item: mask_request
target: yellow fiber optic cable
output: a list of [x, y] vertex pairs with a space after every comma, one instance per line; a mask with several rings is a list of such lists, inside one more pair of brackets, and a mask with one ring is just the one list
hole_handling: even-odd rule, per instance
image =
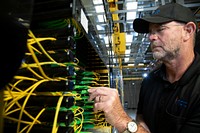
[[[76, 39], [78, 39], [84, 36], [84, 33], [82, 32], [82, 30], [74, 18], [71, 19], [73, 25], [77, 30], [78, 31], [78, 34], [75, 36]], [[82, 35], [81, 34], [82, 34]], [[81, 35], [81, 36], [80, 36]]]
[[31, 129], [36, 122], [36, 121], [41, 115], [45, 110], [45, 108], [43, 108], [38, 114], [35, 118], [34, 120], [27, 131], [27, 133], [29, 133]]
[[[38, 42], [48, 40], [54, 41], [58, 39], [51, 37], [47, 37], [49, 38], [40, 38], [28, 39], [27, 44], [28, 45], [35, 51], [40, 54], [41, 54], [43, 53], [39, 51], [39, 50], [32, 46], [32, 44], [36, 44], [35, 43], [39, 45], [43, 52], [46, 53], [46, 52], [43, 48], [41, 44]], [[24, 53], [27, 55], [31, 55], [31, 53]]]
[[56, 133], [57, 123], [58, 116], [60, 109], [61, 104], [64, 97], [63, 95], [61, 96], [60, 97], [57, 103], [55, 115], [53, 124], [52, 133]]
[[[31, 49], [31, 46], [28, 42], [27, 46], [35, 62], [38, 67], [39, 70], [44, 78], [51, 80], [51, 78], [47, 76], [40, 65], [39, 61], [38, 61], [37, 57], [33, 51], [33, 49]], [[37, 41], [35, 37], [31, 31], [29, 31], [31, 35], [36, 41], [37, 44], [38, 42], [38, 44], [42, 50], [42, 51], [52, 62], [57, 63], [44, 49], [41, 44]], [[68, 66], [69, 64], [77, 66], [77, 64], [73, 62], [69, 62], [71, 63], [67, 63]], [[58, 63], [58, 65], [65, 66], [66, 64], [66, 63], [62, 64], [63, 63]]]
[[[84, 109], [80, 107], [79, 107], [73, 112], [75, 113], [74, 116], [83, 115]], [[82, 111], [81, 112], [81, 110], [82, 110]], [[76, 113], [77, 112], [79, 113]]]
[[[37, 49], [31, 45], [30, 44], [30, 48], [34, 49], [32, 50], [34, 51], [38, 54], [42, 54], [42, 52]], [[31, 53], [26, 52], [25, 55], [31, 55]]]
[[23, 62], [21, 68], [26, 68], [30, 71], [36, 76], [41, 79], [44, 79], [44, 77], [43, 77], [38, 74], [33, 70], [31, 69], [34, 68], [38, 68], [43, 66], [44, 65], [57, 65], [63, 67], [70, 66], [74, 66], [75, 69], [78, 70], [81, 68], [76, 68], [78, 65], [76, 63], [72, 62], [61, 63], [53, 62], [41, 62], [35, 63], [27, 64]]
[[[25, 107], [28, 100], [32, 93], [36, 88], [37, 86], [44, 82], [45, 82], [49, 81], [45, 79], [40, 81], [39, 81], [35, 84], [34, 85], [32, 89], [31, 91], [30, 89], [30, 91], [26, 97], [26, 99], [25, 99], [20, 112], [19, 119], [20, 120], [21, 120], [23, 113]], [[20, 131], [20, 124], [22, 123], [18, 122], [17, 129], [17, 133]]]
[[105, 121], [105, 118], [100, 118], [102, 119], [90, 119], [95, 121], [97, 122], [100, 122]]
[[62, 81], [68, 81], [68, 77], [56, 77], [55, 79], [60, 81], [64, 80]]
[[43, 65], [55, 65], [62, 66], [66, 67], [67, 64], [73, 64], [71, 63], [67, 63], [63, 64], [65, 63], [51, 62], [39, 62], [38, 64], [34, 63], [26, 64], [26, 65], [23, 63], [21, 68], [26, 68], [27, 66], [32, 67], [36, 67], [34, 68], [40, 67], [38, 65], [42, 66]]
[[[74, 116], [74, 119], [81, 122], [80, 124], [75, 124], [74, 129], [74, 131], [78, 132], [76, 131], [80, 132], [82, 129], [84, 118], [83, 114], [84, 110], [83, 108], [79, 107], [77, 107], [77, 108], [73, 110], [75, 118]], [[81, 116], [81, 118], [80, 118], [77, 116]]]
[[[28, 90], [29, 91], [36, 87], [36, 85], [34, 84], [32, 85], [24, 91], [19, 93], [20, 94], [7, 104], [7, 106], [12, 106], [10, 105], [15, 104], [15, 102], [24, 97], [28, 94]], [[42, 81], [37, 81], [40, 83]], [[45, 80], [41, 80], [43, 81]], [[37, 82], [36, 84], [38, 84]], [[5, 112], [6, 112], [6, 111], [5, 110]]]
[[[47, 76], [40, 65], [39, 61], [38, 61], [37, 57], [31, 48], [31, 46], [28, 42], [27, 46], [35, 62], [38, 67], [38, 68], [41, 73], [43, 77], [50, 80], [51, 78]], [[51, 59], [51, 56], [44, 50], [42, 46], [39, 42], [38, 40], [37, 42], [37, 38], [35, 38], [35, 37], [31, 31], [28, 32], [30, 32], [30, 36], [34, 38], [36, 42], [37, 43], [39, 43], [38, 44], [44, 53], [52, 62], [57, 63], [52, 57]], [[77, 64], [73, 62], [69, 63], [67, 63], [68, 66], [69, 64], [77, 66]], [[67, 64], [65, 62], [65, 65], [61, 63], [59, 63], [57, 65], [64, 66]], [[23, 64], [22, 67], [24, 67]], [[31, 70], [30, 67], [29, 70]], [[38, 74], [37, 76], [39, 76]]]
[[16, 109], [6, 113], [3, 114], [6, 116], [7, 116], [13, 113], [21, 110], [21, 108], [18, 108]]
[[38, 79], [27, 77], [23, 76], [19, 76], [18, 75], [14, 76], [14, 79], [20, 79], [33, 81], [38, 81]]
[[[39, 64], [39, 62], [35, 54], [32, 49], [32, 47], [31, 49], [29, 45], [28, 44], [28, 48], [31, 54], [32, 54], [33, 60], [34, 60], [37, 65], [38, 63], [38, 68], [44, 78], [48, 79], [52, 79], [48, 77], [44, 72], [42, 68]], [[31, 71], [30, 66], [29, 68], [27, 64], [27, 68]], [[25, 64], [24, 62], [23, 64]]]
[[[27, 46], [33, 58], [33, 59], [38, 66], [38, 68], [44, 78], [51, 80], [51, 78], [46, 75], [42, 68], [39, 64], [39, 62], [36, 55], [35, 54], [32, 48], [31, 49], [31, 44], [27, 43]], [[33, 37], [37, 43], [44, 53], [51, 61], [56, 62], [53, 58], [51, 58], [48, 54], [43, 48], [39, 42], [38, 40], [37, 42], [37, 40], [33, 34], [31, 30], [29, 30], [29, 35], [30, 33], [31, 37]]]
[[[34, 35], [30, 29], [29, 32], [29, 33], [31, 36], [36, 42], [42, 51], [51, 61], [56, 62], [46, 51], [42, 46], [35, 36]], [[33, 54], [34, 54], [33, 51], [29, 51]], [[28, 43], [28, 46], [30, 46], [32, 45]], [[34, 58], [35, 58], [35, 57], [34, 56]]]
[[[40, 75], [31, 68], [31, 67], [30, 68], [29, 65], [23, 62], [22, 62], [22, 66], [27, 68], [30, 72], [33, 73], [33, 75], [34, 75], [40, 79], [44, 79], [45, 77], [42, 76]], [[39, 67], [39, 66], [38, 67]], [[41, 68], [42, 69], [42, 68]], [[43, 70], [42, 71], [43, 71]]]
[[82, 122], [78, 125], [77, 123], [74, 127], [74, 131], [80, 133], [80, 132], [82, 129], [83, 121], [83, 117], [82, 119], [77, 117], [74, 117], [75, 119], [79, 119], [77, 120]]
[[35, 62], [38, 66], [38, 68], [44, 78], [51, 80], [52, 79], [48, 77], [44, 72], [42, 68], [39, 64], [39, 62], [35, 54], [32, 49], [32, 47], [31, 49], [29, 45], [28, 44], [28, 48], [30, 52], [31, 53], [33, 58]]
[[20, 120], [19, 119], [7, 116], [4, 116], [4, 119], [7, 119], [18, 122], [29, 125], [31, 124], [31, 122]]
[[[41, 122], [36, 119], [32, 116], [25, 110], [24, 109], [24, 114], [27, 115], [30, 119], [34, 120], [34, 123], [41, 124]], [[3, 115], [5, 119], [9, 114], [10, 114], [14, 112], [19, 111], [22, 109], [20, 108], [13, 110]], [[17, 120], [16, 122], [18, 122]], [[19, 104], [19, 103], [18, 102], [18, 104]]]
[[55, 131], [55, 133], [57, 133], [57, 132], [59, 128], [59, 126], [56, 126]]
[[[65, 19], [66, 23], [71, 24], [73, 27], [74, 25], [74, 29], [75, 28], [77, 33], [75, 35], [74, 39], [79, 39], [84, 36], [84, 33], [74, 18], [68, 18], [70, 19]], [[82, 34], [82, 35], [81, 36], [81, 34]]]
[[[16, 102], [24, 96], [25, 96], [26, 92], [24, 95], [24, 92], [15, 92], [17, 93], [16, 96], [13, 96], [13, 92], [7, 87], [6, 86], [7, 91], [4, 91], [6, 97], [6, 95], [8, 95], [13, 98], [13, 100], [6, 104], [5, 105], [5, 112], [4, 110], [5, 114]], [[9, 93], [6, 93], [7, 92]], [[20, 96], [22, 97], [19, 97]]]
[[[23, 133], [25, 130], [29, 128], [29, 125], [27, 125], [18, 133]], [[28, 132], [27, 131], [27, 133], [28, 133]]]
[[[47, 40], [49, 40], [53, 41], [58, 40], [56, 38], [52, 37], [45, 37], [43, 38], [32, 38], [27, 40], [27, 41], [29, 44], [33, 44], [37, 42], [38, 41], [39, 42]], [[30, 29], [30, 33], [29, 31], [30, 35], [30, 37], [33, 37], [33, 34]], [[34, 35], [34, 37], [35, 37], [35, 36]], [[36, 40], [37, 40], [37, 41], [36, 42]]]
[[76, 64], [79, 64], [79, 59], [75, 57], [74, 59], [76, 60]]
[[68, 92], [63, 94], [63, 92], [37, 92], [34, 94], [42, 96], [69, 96], [70, 97], [71, 96], [76, 97], [77, 95], [78, 94], [74, 94], [70, 92]]
[[[23, 81], [25, 80], [21, 79], [16, 82], [15, 83], [13, 86], [10, 82], [9, 85], [13, 87], [10, 89], [12, 91], [17, 85], [18, 84]], [[22, 90], [18, 89], [16, 90], [20, 91]]]
[[[20, 108], [10, 111], [9, 113], [8, 110], [6, 111], [4, 111], [4, 116], [6, 116], [17, 111], [21, 110], [21, 106], [16, 100], [16, 105]], [[25, 109], [24, 112], [30, 119], [34, 120], [35, 118], [30, 115]], [[10, 106], [10, 108], [7, 108], [9, 109], [13, 106]], [[41, 123], [39, 121], [36, 122]], [[10, 95], [12, 95], [11, 93]], [[4, 108], [4, 110], [5, 110], [5, 109]]]

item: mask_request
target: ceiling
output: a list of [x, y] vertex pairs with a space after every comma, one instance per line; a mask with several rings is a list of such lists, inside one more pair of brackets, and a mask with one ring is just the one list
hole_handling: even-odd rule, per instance
[[[135, 18], [142, 17], [149, 15], [160, 5], [163, 5], [167, 3], [172, 2], [172, 0], [112, 0], [80, 0], [83, 7], [84, 13], [88, 21], [88, 29], [84, 26], [87, 33], [90, 41], [92, 45], [104, 63], [108, 68], [113, 68], [113, 70], [118, 72], [121, 68], [123, 75], [123, 77], [129, 80], [139, 79], [143, 77], [144, 73], [148, 73], [156, 64], [155, 60], [153, 60], [151, 51], [149, 48], [149, 42], [146, 34], [139, 34], [134, 32], [133, 28], [132, 23]], [[125, 43], [126, 51], [124, 54], [116, 54], [113, 50], [112, 42], [113, 24], [119, 23], [121, 32], [125, 33], [125, 37], [126, 41]], [[198, 22], [200, 21], [200, 15], [199, 10], [200, 4], [200, 0], [178, 0], [174, 1], [190, 8], [194, 13]], [[109, 8], [109, 3], [107, 2], [116, 1], [115, 3], [118, 7], [118, 10], [111, 12]], [[113, 20], [112, 15], [114, 14], [118, 14], [119, 20]]]
[[[37, 8], [42, 17], [36, 17], [41, 20], [58, 17], [61, 15], [67, 16], [68, 14], [72, 15], [72, 12], [81, 12], [80, 9], [83, 9], [85, 17], [75, 18], [80, 20], [81, 24], [85, 30], [87, 36], [90, 43], [105, 65], [108, 69], [113, 71], [115, 75], [122, 72], [124, 79], [131, 80], [135, 80], [143, 78], [143, 74], [147, 73], [152, 70], [156, 63], [152, 56], [151, 51], [149, 47], [149, 42], [146, 34], [139, 34], [134, 32], [133, 28], [132, 23], [135, 18], [142, 17], [149, 15], [159, 6], [173, 1], [171, 0], [69, 0], [65, 1], [65, 5], [58, 5], [58, 11], [62, 10], [62, 14], [55, 13], [53, 16], [49, 6], [45, 6], [49, 12], [46, 16], [41, 10], [45, 9], [41, 6], [40, 10]], [[112, 37], [114, 24], [119, 24], [120, 28], [120, 32], [125, 33], [125, 52], [118, 54], [114, 52]], [[26, 1], [18, 2], [17, 1], [13, 4], [13, 9], [19, 9], [13, 13], [17, 16], [23, 16], [24, 20], [29, 20], [28, 22], [30, 23], [30, 18], [33, 6], [33, 0]], [[190, 8], [194, 13], [196, 17], [197, 22], [200, 22], [200, 0], [172, 0]], [[112, 12], [110, 10], [109, 3], [114, 1], [118, 8], [119, 9]], [[33, 13], [32, 24], [32, 28], [35, 23], [36, 18]], [[118, 20], [114, 20], [112, 16], [114, 14], [118, 14]], [[45, 4], [49, 2], [50, 5], [53, 0], [45, 0], [44, 2], [40, 2]], [[61, 3], [65, 0], [54, 0]], [[27, 21], [23, 21], [24, 24], [28, 26]], [[71, 7], [75, 7], [77, 8], [72, 11]], [[39, 0], [35, 0], [36, 4]], [[75, 6], [70, 4], [71, 4], [78, 4]], [[78, 14], [73, 16], [79, 16]]]

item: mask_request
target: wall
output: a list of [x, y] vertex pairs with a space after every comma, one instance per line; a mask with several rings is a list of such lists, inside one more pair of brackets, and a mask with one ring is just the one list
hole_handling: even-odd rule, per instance
[[139, 99], [139, 95], [141, 83], [141, 80], [136, 80], [132, 81], [124, 81], [124, 102], [127, 102], [128, 103], [128, 107], [125, 103], [124, 105], [125, 109], [127, 107], [129, 109], [135, 109], [137, 108], [137, 104]]

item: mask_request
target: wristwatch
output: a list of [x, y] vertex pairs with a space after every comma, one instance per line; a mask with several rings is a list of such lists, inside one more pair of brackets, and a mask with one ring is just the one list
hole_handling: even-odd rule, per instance
[[136, 132], [138, 127], [137, 128], [137, 124], [134, 120], [130, 122], [128, 122], [127, 127], [127, 129], [122, 133], [135, 133]]

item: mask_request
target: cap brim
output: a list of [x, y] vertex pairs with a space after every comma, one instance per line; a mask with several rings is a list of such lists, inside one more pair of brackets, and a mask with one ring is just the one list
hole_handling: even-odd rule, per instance
[[160, 17], [159, 16], [155, 16], [155, 17], [139, 18], [135, 19], [133, 22], [133, 27], [134, 31], [135, 31], [139, 33], [148, 33], [149, 31], [149, 23], [164, 23], [172, 21], [172, 19]]

